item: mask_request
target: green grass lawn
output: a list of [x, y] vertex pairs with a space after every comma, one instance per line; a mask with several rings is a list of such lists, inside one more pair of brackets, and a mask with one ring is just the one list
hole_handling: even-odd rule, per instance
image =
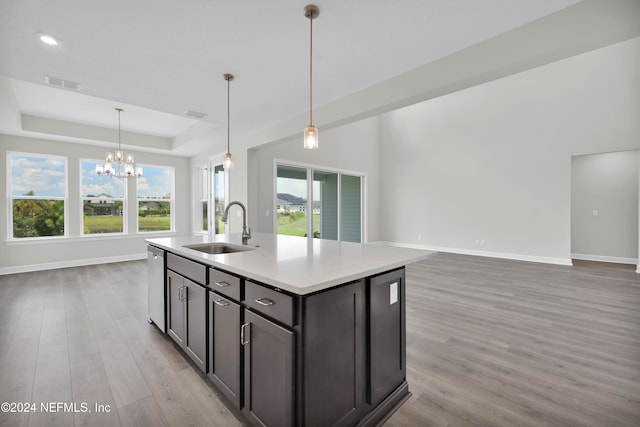
[[138, 224], [139, 231], [166, 231], [170, 230], [171, 226], [170, 220], [170, 216], [148, 216], [144, 217], [139, 217], [139, 226]]
[[123, 216], [84, 216], [84, 234], [93, 234], [106, 233], [123, 232]]
[[[114, 232], [123, 232], [123, 217], [119, 216], [84, 216], [84, 234], [114, 233]], [[170, 216], [148, 216], [144, 217], [139, 217], [139, 231], [169, 231], [171, 225]]]
[[[278, 213], [278, 228], [277, 233], [280, 234], [298, 236], [305, 236], [307, 232], [307, 219], [306, 214], [300, 214], [285, 216]], [[320, 215], [318, 214], [314, 214], [313, 222], [314, 222], [313, 227], [314, 231], [319, 231]]]

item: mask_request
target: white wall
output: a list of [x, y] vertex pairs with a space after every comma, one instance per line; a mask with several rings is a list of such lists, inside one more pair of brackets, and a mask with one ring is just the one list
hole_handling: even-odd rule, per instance
[[[378, 240], [379, 220], [379, 164], [378, 119], [374, 117], [356, 122], [337, 128], [325, 131], [320, 130], [319, 150], [304, 150], [302, 142], [302, 132], [299, 138], [276, 144], [272, 144], [250, 151], [249, 182], [254, 184], [249, 186], [250, 222], [255, 230], [265, 232], [273, 232], [274, 159], [278, 159], [367, 174], [366, 200], [368, 216], [366, 220], [366, 228], [369, 241]], [[265, 214], [269, 211], [269, 217]]]
[[627, 151], [580, 156], [572, 158], [572, 200], [571, 204], [572, 232], [571, 246], [572, 250], [572, 258], [621, 263], [636, 264], [638, 256], [638, 151]]
[[[67, 156], [68, 180], [68, 239], [51, 239], [27, 242], [7, 242], [8, 225], [7, 208], [0, 209], [0, 274], [68, 266], [141, 258], [146, 256], [146, 245], [143, 240], [152, 236], [147, 234], [99, 238], [82, 236], [81, 223], [82, 208], [79, 196], [80, 188], [79, 162], [81, 158], [103, 159], [108, 149], [87, 145], [20, 137], [0, 134], [0, 182], [0, 198], [4, 201], [2, 206], [6, 206], [7, 197], [6, 166], [6, 151]], [[191, 195], [190, 188], [191, 176], [188, 166], [190, 161], [186, 158], [147, 153], [131, 152], [139, 163], [163, 166], [173, 166], [175, 170], [175, 234], [190, 234]], [[135, 229], [137, 209], [130, 209], [128, 219], [129, 229]], [[135, 188], [129, 185], [128, 200], [135, 200]]]
[[571, 156], [590, 153], [640, 149], [640, 38], [620, 43], [385, 114], [380, 117], [381, 168], [380, 191], [380, 240], [456, 251], [569, 264], [571, 251], [571, 216], [570, 212]]

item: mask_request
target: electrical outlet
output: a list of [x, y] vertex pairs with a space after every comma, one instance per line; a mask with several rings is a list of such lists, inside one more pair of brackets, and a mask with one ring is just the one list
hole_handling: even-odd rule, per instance
[[594, 209], [593, 212], [593, 216], [599, 216], [599, 211]]
[[270, 211], [268, 210], [266, 210], [265, 215], [267, 217], [269, 217], [270, 213]]

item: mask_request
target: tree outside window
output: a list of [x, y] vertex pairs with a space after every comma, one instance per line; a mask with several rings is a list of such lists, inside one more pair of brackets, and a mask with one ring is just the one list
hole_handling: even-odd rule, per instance
[[9, 195], [11, 210], [11, 238], [31, 238], [65, 236], [66, 198], [66, 157], [18, 153], [8, 153], [8, 166]]

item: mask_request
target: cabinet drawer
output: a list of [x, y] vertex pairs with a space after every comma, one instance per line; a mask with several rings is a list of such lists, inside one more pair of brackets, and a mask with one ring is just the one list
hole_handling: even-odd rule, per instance
[[237, 301], [240, 301], [240, 278], [220, 270], [210, 268], [209, 271], [210, 276], [209, 289], [213, 290]]
[[245, 304], [249, 307], [258, 312], [291, 326], [293, 326], [294, 322], [293, 297], [257, 284], [247, 280], [245, 283]]
[[204, 285], [206, 284], [206, 267], [203, 265], [171, 253], [168, 253], [166, 258], [167, 268], [172, 270], [190, 279], [199, 284]]

